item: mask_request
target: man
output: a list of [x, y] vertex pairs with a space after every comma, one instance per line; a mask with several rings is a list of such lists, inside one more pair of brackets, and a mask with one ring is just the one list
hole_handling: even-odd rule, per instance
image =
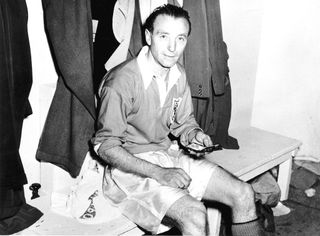
[[97, 154], [109, 165], [105, 170], [104, 185], [104, 195], [116, 204], [125, 216], [146, 230], [156, 233], [161, 230], [160, 225], [175, 226], [185, 235], [206, 235], [206, 208], [200, 200], [213, 200], [231, 206], [233, 223], [232, 230], [234, 235], [261, 235], [261, 228], [258, 222], [254, 202], [254, 193], [250, 185], [240, 181], [221, 168], [203, 158], [188, 155], [173, 146], [168, 134], [179, 137], [181, 145], [195, 144], [201, 146], [211, 146], [212, 142], [209, 136], [203, 133], [194, 119], [190, 89], [187, 83], [184, 70], [178, 62], [186, 45], [191, 29], [188, 13], [181, 8], [171, 5], [165, 5], [156, 9], [147, 19], [145, 25], [145, 38], [148, 45], [142, 48], [137, 58], [123, 63], [116, 67], [107, 74], [102, 83], [99, 90], [100, 98], [98, 124], [98, 130], [93, 141]]

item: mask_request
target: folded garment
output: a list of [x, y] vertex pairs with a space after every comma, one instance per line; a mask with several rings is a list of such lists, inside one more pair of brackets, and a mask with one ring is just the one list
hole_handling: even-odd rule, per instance
[[252, 186], [254, 190], [255, 194], [256, 201], [260, 201], [262, 205], [267, 205], [271, 207], [273, 207], [277, 205], [280, 200], [281, 192], [280, 188], [276, 180], [273, 176], [273, 175], [268, 171], [251, 180], [249, 182]]

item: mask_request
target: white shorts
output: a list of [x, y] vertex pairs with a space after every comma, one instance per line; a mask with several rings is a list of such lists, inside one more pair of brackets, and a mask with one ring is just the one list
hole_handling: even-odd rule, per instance
[[124, 215], [139, 226], [155, 234], [162, 232], [171, 228], [160, 224], [167, 211], [177, 200], [186, 195], [189, 195], [200, 201], [204, 194], [213, 171], [216, 167], [216, 165], [203, 159], [193, 159], [179, 151], [170, 149], [166, 151], [158, 151], [136, 154], [137, 157], [158, 165], [164, 167], [174, 167], [183, 169], [191, 178], [192, 180], [188, 189], [175, 188], [162, 185], [155, 180], [150, 178], [145, 178], [132, 174], [123, 172], [117, 169], [112, 168], [109, 176], [105, 173], [104, 182], [104, 193], [107, 198], [112, 199], [114, 204], [117, 205]]

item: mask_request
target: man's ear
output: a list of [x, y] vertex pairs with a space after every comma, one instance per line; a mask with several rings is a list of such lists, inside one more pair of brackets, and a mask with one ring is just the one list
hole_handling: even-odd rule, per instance
[[150, 47], [151, 43], [151, 37], [152, 33], [148, 30], [146, 28], [145, 33], [145, 38], [146, 42]]

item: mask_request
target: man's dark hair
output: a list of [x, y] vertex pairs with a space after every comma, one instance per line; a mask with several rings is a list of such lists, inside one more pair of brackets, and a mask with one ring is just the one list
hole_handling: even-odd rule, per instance
[[167, 15], [176, 18], [182, 18], [186, 19], [189, 25], [189, 30], [188, 35], [190, 35], [191, 31], [191, 24], [189, 15], [187, 11], [180, 7], [173, 5], [169, 4], [165, 4], [157, 8], [150, 14], [146, 20], [144, 25], [144, 29], [146, 29], [150, 32], [152, 33], [154, 28], [154, 22], [158, 15]]

